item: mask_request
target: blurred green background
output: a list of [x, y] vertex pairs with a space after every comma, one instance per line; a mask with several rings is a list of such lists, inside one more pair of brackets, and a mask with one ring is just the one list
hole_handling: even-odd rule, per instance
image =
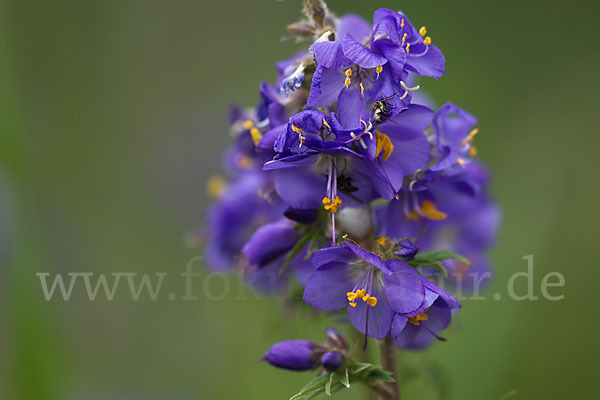
[[[220, 157], [230, 140], [226, 121], [229, 102], [254, 105], [259, 81], [274, 80], [273, 63], [290, 55], [297, 47], [281, 40], [287, 25], [299, 17], [300, 0], [206, 1], [113, 0], [65, 1], [2, 1], [0, 5], [0, 202], [1, 209], [0, 322], [0, 399], [286, 399], [311, 377], [311, 373], [295, 374], [255, 362], [273, 341], [295, 338], [322, 339], [325, 318], [309, 323], [303, 316], [281, 318], [281, 308], [273, 299], [240, 298], [235, 279], [231, 293], [223, 301], [168, 301], [166, 293], [183, 291], [180, 275], [189, 259], [202, 253], [184, 246], [183, 236], [201, 225], [208, 202], [204, 186], [210, 176], [221, 172]], [[371, 1], [329, 0], [330, 9], [339, 14], [357, 12], [367, 18], [379, 6], [405, 10], [417, 26], [424, 24], [447, 58], [447, 75], [439, 80], [424, 80], [421, 85], [441, 104], [451, 99], [480, 118], [477, 148], [494, 175], [493, 193], [503, 209], [503, 223], [496, 249], [491, 254], [497, 273], [484, 301], [468, 301], [447, 335], [449, 342], [437, 344], [425, 352], [402, 355], [406, 379], [414, 369], [423, 373], [404, 385], [405, 399], [529, 399], [600, 398], [597, 292], [600, 191], [598, 187], [598, 75], [600, 56], [597, 4], [583, 1]], [[36, 272], [169, 273], [158, 301], [133, 301], [126, 290], [118, 290], [114, 302], [102, 297], [90, 303], [80, 286], [70, 301], [44, 300]], [[493, 300], [492, 293], [505, 293], [509, 276], [527, 268], [522, 256], [535, 255], [535, 294], [539, 296], [543, 275], [554, 270], [564, 274], [566, 287], [550, 289], [553, 295], [565, 294], [562, 302]], [[360, 398], [362, 392], [355, 388], [337, 398]], [[218, 294], [223, 281], [214, 278], [212, 290]], [[516, 292], [526, 291], [524, 280]], [[205, 276], [209, 271], [195, 264]]]

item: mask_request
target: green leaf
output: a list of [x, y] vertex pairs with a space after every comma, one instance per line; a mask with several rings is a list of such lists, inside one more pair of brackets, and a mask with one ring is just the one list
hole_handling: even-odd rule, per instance
[[469, 260], [462, 256], [451, 251], [447, 250], [438, 250], [436, 251], [431, 251], [427, 252], [419, 253], [415, 256], [415, 260], [422, 261], [422, 260], [433, 261], [440, 261], [448, 259], [456, 259], [470, 266]]

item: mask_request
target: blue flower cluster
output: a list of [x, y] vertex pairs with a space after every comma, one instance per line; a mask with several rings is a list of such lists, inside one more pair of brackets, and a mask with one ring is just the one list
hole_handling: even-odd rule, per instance
[[[230, 179], [213, 178], [207, 187], [216, 200], [208, 215], [206, 257], [210, 265], [221, 270], [240, 268], [251, 284], [264, 291], [285, 292], [293, 276], [304, 288], [304, 301], [317, 310], [346, 310], [350, 323], [364, 335], [381, 340], [390, 335], [398, 347], [423, 348], [439, 337], [461, 304], [448, 292], [426, 277], [429, 270], [426, 254], [442, 250], [465, 255], [429, 263], [446, 269], [450, 283], [464, 287], [473, 283], [471, 277], [490, 269], [485, 253], [493, 241], [499, 220], [498, 209], [487, 194], [489, 176], [476, 158], [477, 121], [472, 115], [450, 102], [434, 112], [416, 84], [419, 77], [441, 78], [446, 68], [443, 53], [434, 45], [426, 27], [416, 28], [403, 13], [381, 8], [374, 13], [372, 24], [353, 14], [337, 18], [331, 14], [292, 25], [289, 32], [311, 41], [308, 49], [276, 65], [278, 76], [274, 85], [261, 83], [259, 105], [252, 109], [233, 108], [230, 117], [235, 144], [225, 154], [225, 166]], [[287, 342], [264, 356], [267, 361], [276, 359], [294, 345], [306, 355], [298, 369], [311, 368], [319, 364], [320, 357], [314, 357], [316, 347], [306, 342]], [[295, 369], [286, 356], [285, 368]]]

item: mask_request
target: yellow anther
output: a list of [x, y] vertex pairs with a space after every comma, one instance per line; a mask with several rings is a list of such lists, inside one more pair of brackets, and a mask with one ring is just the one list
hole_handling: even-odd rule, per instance
[[383, 66], [380, 65], [376, 67], [376, 73], [379, 74], [383, 71]]
[[303, 133], [303, 130], [295, 125], [293, 124], [292, 123], [292, 127], [291, 127], [293, 131], [299, 134]]
[[406, 48], [406, 53], [409, 53], [410, 45], [410, 43], [407, 43]]
[[403, 28], [405, 24], [405, 20], [403, 19], [401, 19], [401, 28]]
[[375, 157], [379, 156], [383, 149], [383, 159], [386, 160], [388, 159], [394, 150], [394, 146], [391, 142], [390, 138], [385, 134], [379, 131], [375, 131], [376, 141], [376, 152]]
[[402, 43], [403, 43], [405, 42], [407, 37], [407, 33], [404, 33], [403, 37], [402, 38]]
[[360, 84], [361, 93], [364, 93], [365, 90], [362, 81]]
[[221, 197], [224, 193], [226, 189], [227, 184], [224, 178], [220, 176], [212, 176], [208, 181], [206, 185], [207, 192], [212, 198], [216, 199]]
[[322, 124], [331, 130], [331, 128], [327, 121], [326, 122], [325, 117], [324, 119], [323, 117]]
[[246, 120], [243, 124], [244, 129], [249, 130], [253, 128], [254, 127], [254, 123], [250, 120]]
[[373, 297], [370, 297], [366, 300], [368, 304], [372, 307], [375, 307], [377, 303], [377, 298], [372, 296]]
[[426, 38], [425, 36], [424, 43], [427, 46], [431, 44], [432, 40], [428, 35]]
[[348, 76], [345, 80], [344, 84], [347, 88], [348, 87], [351, 85], [351, 80]]
[[251, 130], [250, 128], [250, 133], [253, 141], [254, 143], [256, 147], [262, 138], [262, 134], [259, 129], [258, 129], [254, 127]]
[[420, 211], [423, 216], [429, 219], [436, 220], [443, 220], [447, 218], [447, 214], [444, 213], [436, 209], [435, 205], [430, 200], [424, 200], [421, 205]]
[[443, 212], [438, 210], [432, 202], [428, 200], [424, 200], [418, 210], [413, 210], [404, 216], [408, 221], [419, 221], [422, 217], [427, 218], [433, 220], [443, 220], [447, 218], [447, 214]]
[[472, 143], [474, 139], [474, 137], [478, 134], [479, 130], [477, 129], [473, 129], [465, 139], [461, 142], [461, 146], [466, 146], [468, 142], [469, 143]]
[[419, 33], [421, 36], [425, 36], [427, 32], [427, 30], [425, 26], [423, 26], [419, 29]]
[[465, 162], [462, 158], [458, 158], [457, 161], [457, 162], [460, 166], [464, 166]]
[[345, 71], [345, 76], [347, 77], [351, 77], [353, 72], [352, 73], [352, 69], [350, 68]]
[[422, 320], [423, 321], [427, 321], [428, 319], [428, 315], [427, 317], [426, 313], [422, 313], [418, 315], [413, 317], [409, 317], [408, 320], [410, 323], [416, 326], [419, 326]]
[[387, 241], [387, 237], [385, 236], [381, 236], [377, 239], [377, 243], [379, 246], [383, 246], [385, 245]]
[[360, 298], [364, 298], [365, 294], [366, 296], [366, 290], [364, 289], [362, 289], [356, 292]]
[[471, 146], [469, 150], [469, 156], [472, 157], [476, 157], [478, 155], [478, 151], [476, 147], [475, 146]]
[[356, 307], [356, 303], [350, 302], [349, 305], [353, 307]]
[[342, 239], [347, 239], [348, 238], [348, 234], [344, 234], [342, 237]]
[[335, 213], [340, 205], [342, 204], [342, 200], [338, 197], [332, 200], [328, 197], [324, 197], [322, 201], [325, 210]]
[[305, 140], [306, 140], [306, 137], [301, 134], [299, 134], [299, 137], [300, 145], [304, 144]]
[[347, 297], [348, 301], [352, 302], [357, 298], [360, 296], [357, 293], [353, 292], [347, 292]]

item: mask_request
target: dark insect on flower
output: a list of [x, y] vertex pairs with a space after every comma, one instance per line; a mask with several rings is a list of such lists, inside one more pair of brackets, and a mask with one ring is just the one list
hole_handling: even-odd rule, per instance
[[372, 107], [373, 117], [373, 123], [379, 123], [383, 122], [392, 116], [391, 109], [392, 111], [393, 107], [389, 102], [391, 100], [400, 92], [398, 92], [391, 95], [380, 100], [375, 100]]

